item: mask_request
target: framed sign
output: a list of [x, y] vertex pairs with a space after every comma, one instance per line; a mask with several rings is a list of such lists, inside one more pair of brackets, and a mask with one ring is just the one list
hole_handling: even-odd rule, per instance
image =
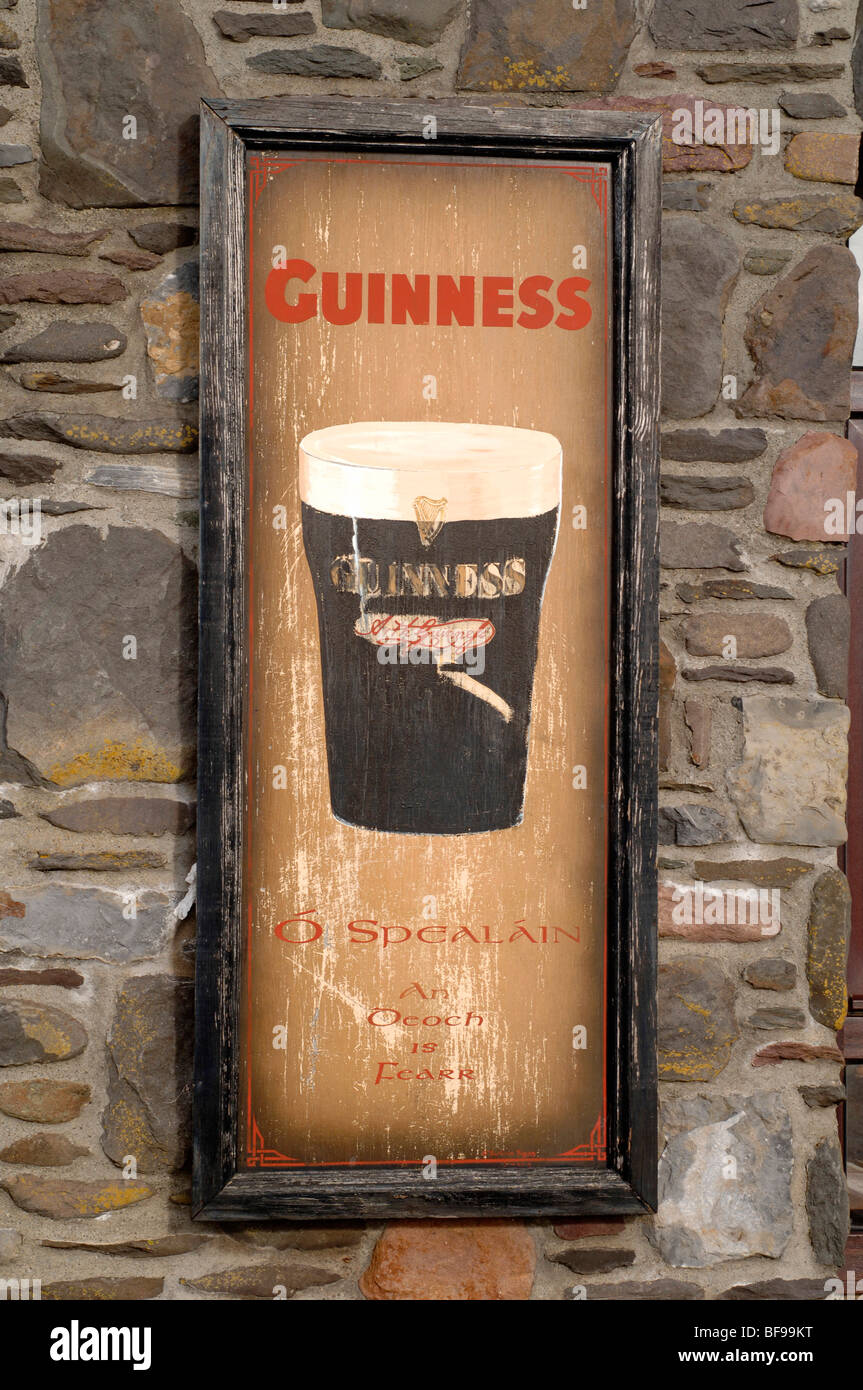
[[202, 484], [195, 1210], [203, 1219], [640, 1211], [655, 1202], [654, 978], [657, 565], [659, 123], [638, 114], [299, 99], [204, 104], [202, 156]]

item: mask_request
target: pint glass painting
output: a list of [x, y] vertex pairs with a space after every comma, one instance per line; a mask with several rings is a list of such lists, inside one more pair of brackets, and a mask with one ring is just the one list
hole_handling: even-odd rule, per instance
[[602, 1163], [606, 1140], [606, 779], [608, 654], [609, 186], [605, 164], [433, 158], [252, 154], [248, 156], [249, 411], [247, 800], [240, 1145], [247, 1169], [386, 1164]]

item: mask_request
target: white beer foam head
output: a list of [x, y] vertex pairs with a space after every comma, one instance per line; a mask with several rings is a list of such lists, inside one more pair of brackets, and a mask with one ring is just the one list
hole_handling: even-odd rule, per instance
[[355, 518], [414, 521], [416, 499], [446, 500], [445, 522], [543, 515], [560, 505], [562, 447], [552, 434], [514, 427], [448, 422], [361, 422], [322, 429], [308, 434], [300, 443], [300, 494], [303, 501], [318, 511]]

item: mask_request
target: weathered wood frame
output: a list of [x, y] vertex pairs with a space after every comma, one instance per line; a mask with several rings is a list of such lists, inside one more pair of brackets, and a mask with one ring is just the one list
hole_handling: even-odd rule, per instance
[[241, 1171], [237, 1151], [239, 967], [243, 949], [242, 896], [244, 800], [243, 738], [246, 677], [245, 549], [246, 489], [246, 152], [267, 149], [335, 150], [429, 156], [420, 103], [299, 98], [202, 102], [201, 178], [202, 196], [201, 553], [197, 951], [193, 1213], [204, 1220], [558, 1215], [641, 1211], [656, 1204], [655, 946], [658, 592], [657, 515], [659, 392], [658, 289], [661, 187], [661, 121], [640, 113], [435, 104], [437, 154], [553, 160], [606, 160], [611, 166], [613, 229], [613, 392], [608, 930], [608, 1158], [605, 1166], [576, 1163], [440, 1168], [435, 1182], [404, 1166]]

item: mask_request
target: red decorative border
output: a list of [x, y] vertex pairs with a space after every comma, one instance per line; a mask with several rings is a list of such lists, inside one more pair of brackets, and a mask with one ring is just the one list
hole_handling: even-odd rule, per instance
[[[249, 234], [248, 257], [249, 319], [249, 515], [253, 514], [254, 478], [252, 445], [254, 364], [253, 349], [253, 213], [271, 175], [303, 163], [416, 164], [448, 167], [462, 163], [477, 168], [478, 160], [397, 160], [369, 159], [364, 156], [292, 158], [251, 154], [246, 157], [249, 182]], [[539, 163], [490, 161], [478, 167], [519, 168], [556, 168], [578, 182], [588, 184], [603, 221], [603, 276], [606, 379], [604, 397], [605, 561], [603, 569], [606, 653], [609, 649], [608, 578], [608, 354], [609, 334], [608, 301], [608, 166], [579, 164], [576, 168]], [[252, 910], [249, 902], [247, 930], [247, 1131], [246, 1164], [247, 1168], [416, 1166], [423, 1160], [345, 1160], [333, 1163], [307, 1163], [266, 1147], [253, 1108], [251, 1054], [251, 962]], [[600, 1162], [607, 1158], [607, 1021], [605, 1011], [608, 976], [607, 914], [603, 926], [603, 1032], [602, 1110], [591, 1131], [588, 1141], [560, 1154], [544, 1157], [533, 1155], [487, 1155], [467, 1160], [438, 1160], [439, 1165], [465, 1167], [480, 1164], [551, 1164], [567, 1161]], [[249, 705], [251, 709], [253, 633], [252, 571], [250, 559], [249, 582]], [[606, 701], [604, 744], [604, 776], [606, 801], [608, 792], [608, 710]], [[251, 867], [251, 797], [247, 797], [247, 884]], [[607, 902], [608, 851], [606, 845], [605, 868]]]

